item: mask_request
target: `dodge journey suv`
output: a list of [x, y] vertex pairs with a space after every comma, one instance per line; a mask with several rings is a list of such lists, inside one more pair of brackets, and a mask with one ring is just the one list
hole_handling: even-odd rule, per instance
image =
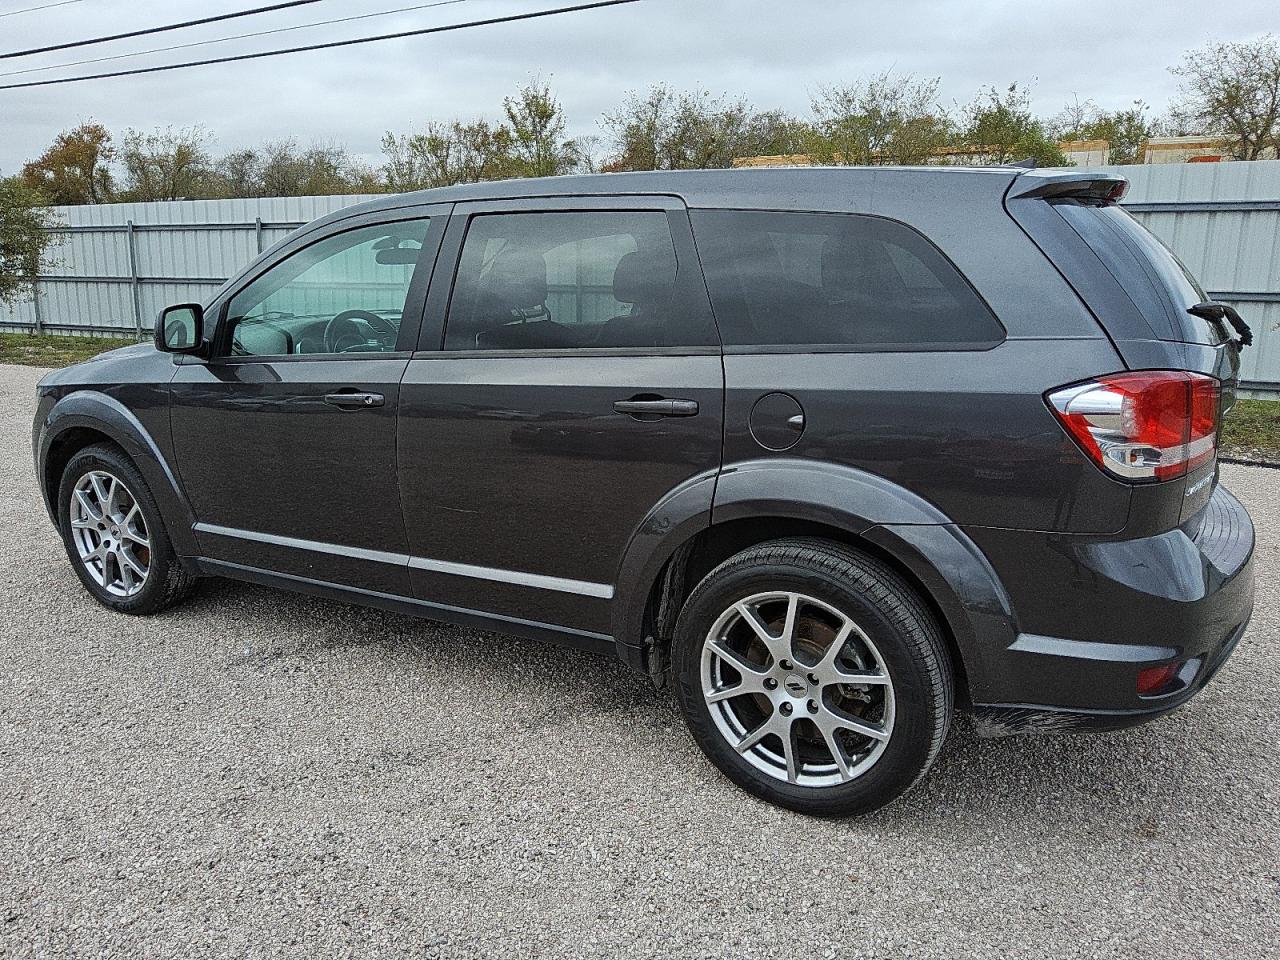
[[1250, 331], [1232, 308], [1210, 300], [1179, 261], [1117, 205], [1127, 183], [1109, 175], [1012, 169], [864, 168], [629, 174], [491, 183], [382, 198], [317, 220], [265, 252], [207, 302], [166, 308], [154, 339], [48, 375], [40, 384], [33, 439], [38, 480], [72, 566], [92, 597], [119, 613], [152, 614], [182, 599], [200, 576], [228, 577], [611, 653], [658, 684], [670, 679], [695, 740], [713, 763], [739, 786], [775, 803], [821, 816], [863, 813], [896, 798], [926, 774], [959, 708], [985, 733], [1120, 727], [1168, 713], [1206, 685], [1244, 632], [1253, 604], [1251, 519], [1218, 479], [1216, 443]]

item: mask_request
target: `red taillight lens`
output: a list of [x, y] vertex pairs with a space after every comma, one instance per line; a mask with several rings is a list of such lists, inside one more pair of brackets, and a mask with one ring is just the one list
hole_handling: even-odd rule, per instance
[[1097, 465], [1125, 480], [1162, 480], [1180, 477], [1215, 457], [1220, 383], [1212, 377], [1181, 371], [1140, 371], [1110, 375], [1050, 392], [1045, 398], [1066, 429]]

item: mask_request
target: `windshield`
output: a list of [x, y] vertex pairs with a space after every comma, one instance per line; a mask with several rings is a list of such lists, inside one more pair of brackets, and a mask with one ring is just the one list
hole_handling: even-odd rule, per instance
[[1147, 319], [1159, 338], [1216, 345], [1229, 339], [1221, 322], [1193, 316], [1186, 311], [1188, 307], [1209, 299], [1200, 285], [1181, 261], [1156, 237], [1139, 224], [1130, 214], [1117, 205], [1067, 201], [1054, 204], [1057, 211], [1090, 246]]

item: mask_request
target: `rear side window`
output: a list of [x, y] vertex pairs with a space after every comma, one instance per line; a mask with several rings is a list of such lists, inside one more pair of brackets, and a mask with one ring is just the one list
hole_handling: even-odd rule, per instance
[[447, 320], [445, 348], [451, 350], [556, 350], [586, 348], [649, 348], [715, 345], [718, 341], [704, 301], [687, 294], [689, 271], [678, 263], [667, 213], [660, 211], [584, 211], [477, 215], [471, 221], [464, 242]]
[[695, 236], [721, 333], [727, 346], [811, 346], [841, 349], [959, 349], [988, 347], [1004, 339], [1004, 329], [956, 268], [923, 236], [900, 223], [863, 215], [737, 211], [693, 211], [692, 216]]
[[1217, 344], [1228, 338], [1221, 322], [1199, 318], [1187, 313], [1187, 308], [1208, 298], [1201, 286], [1176, 256], [1157, 238], [1138, 223], [1128, 212], [1113, 204], [1100, 204], [1075, 201], [1061, 201], [1054, 204], [1056, 210], [1092, 249], [1162, 339]]

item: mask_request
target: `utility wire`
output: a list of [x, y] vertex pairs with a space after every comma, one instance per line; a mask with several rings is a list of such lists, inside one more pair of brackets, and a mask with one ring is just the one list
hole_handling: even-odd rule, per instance
[[79, 2], [83, 0], [57, 0], [57, 2], [53, 2], [12, 11], [0, 12], [0, 18], [21, 14], [52, 8]]
[[[237, 40], [271, 35], [322, 26], [344, 23], [430, 8], [459, 4], [471, 0], [435, 0], [435, 2], [423, 3], [382, 11], [265, 30], [127, 53], [5, 72], [0, 72], [0, 77], [15, 76], [76, 66], [132, 58], [158, 53], [216, 44]], [[63, 0], [63, 2], [78, 2], [78, 0]]]
[[71, 48], [107, 42], [122, 39], [164, 32], [233, 19], [319, 2], [321, 0], [287, 0], [287, 1], [251, 9], [137, 30], [101, 37], [63, 43], [0, 54], [0, 59], [6, 59]]
[[386, 40], [433, 34], [520, 21], [639, 2], [641, 0], [598, 0], [594, 2], [441, 26], [303, 46], [159, 66], [55, 79], [0, 85], [0, 90], [19, 89], [160, 72], [192, 67], [250, 60], [296, 53], [335, 48]]

